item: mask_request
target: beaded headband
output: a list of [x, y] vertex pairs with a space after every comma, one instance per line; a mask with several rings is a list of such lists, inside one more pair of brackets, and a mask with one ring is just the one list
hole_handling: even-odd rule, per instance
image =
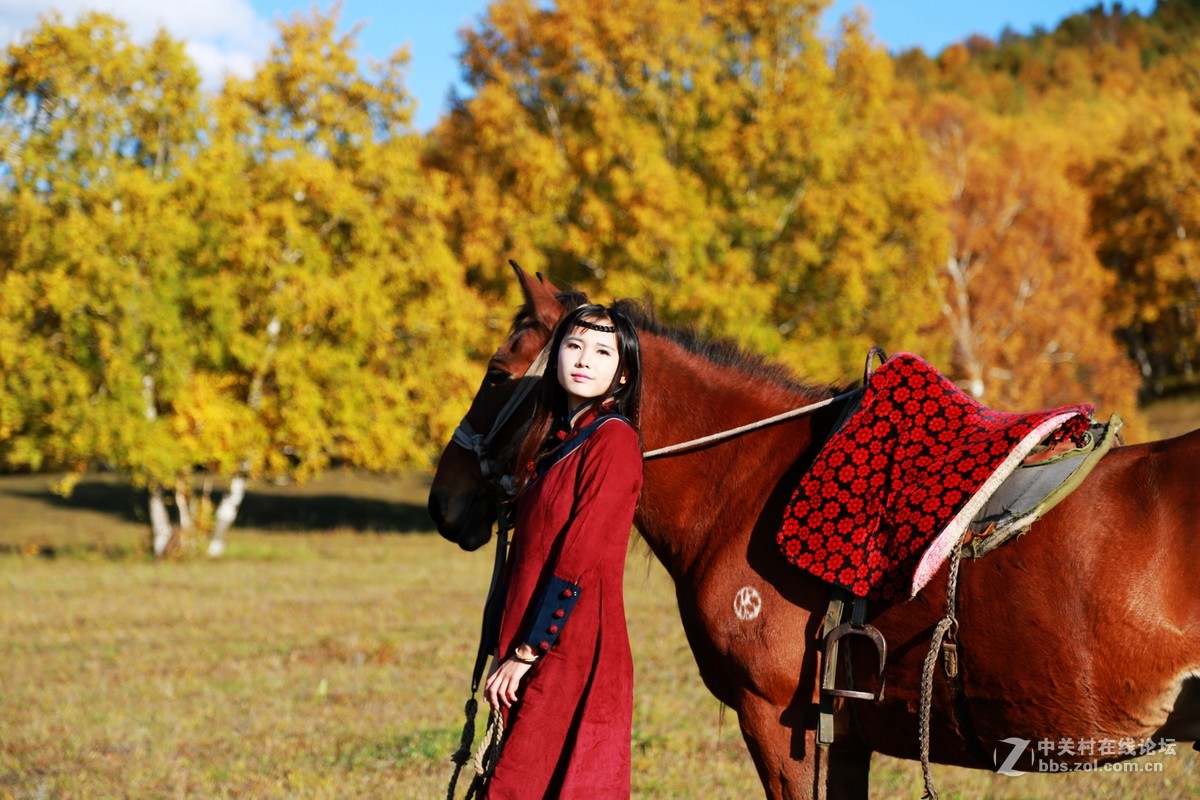
[[604, 325], [593, 323], [583, 319], [580, 319], [575, 322], [575, 326], [586, 328], [600, 332], [609, 333], [616, 333], [616, 327], [611, 325]]

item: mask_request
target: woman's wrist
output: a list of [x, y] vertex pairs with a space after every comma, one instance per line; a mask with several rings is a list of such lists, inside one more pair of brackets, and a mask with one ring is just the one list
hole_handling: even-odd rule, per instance
[[526, 644], [522, 644], [515, 648], [513, 654], [512, 658], [520, 663], [532, 665], [537, 662], [542, 655]]

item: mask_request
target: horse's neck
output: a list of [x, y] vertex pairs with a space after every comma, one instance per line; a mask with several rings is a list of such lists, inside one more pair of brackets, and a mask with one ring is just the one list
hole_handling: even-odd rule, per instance
[[[748, 535], [755, 514], [745, 512], [759, 508], [785, 471], [808, 446], [810, 425], [806, 418], [735, 437], [691, 452], [660, 457], [646, 462], [644, 487], [637, 519], [638, 530], [675, 579], [691, 572], [716, 535], [725, 539]], [[754, 376], [735, 367], [717, 365], [665, 339], [643, 335], [644, 381], [641, 420], [645, 448], [649, 450], [695, 439], [765, 418], [812, 403], [816, 398], [763, 377]]]

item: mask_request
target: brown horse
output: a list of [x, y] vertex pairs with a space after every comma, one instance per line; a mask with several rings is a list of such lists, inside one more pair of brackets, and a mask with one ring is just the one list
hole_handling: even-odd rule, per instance
[[[1129, 757], [1128, 748], [1103, 747], [1104, 742], [1195, 741], [1200, 735], [1200, 498], [1200, 432], [1174, 439], [1113, 450], [1086, 482], [1025, 534], [982, 559], [962, 563], [958, 597], [961, 691], [955, 691], [940, 666], [935, 673], [931, 737], [933, 762], [995, 770], [1015, 748], [1008, 739], [1067, 741], [1099, 741], [1094, 753], [1054, 753], [1060, 762], [1114, 761]], [[708, 447], [647, 462], [636, 527], [673, 578], [684, 628], [706, 687], [734, 710], [768, 798], [866, 797], [871, 752], [917, 758], [919, 678], [932, 631], [944, 607], [946, 568], [913, 600], [876, 611], [872, 621], [891, 645], [882, 701], [853, 700], [838, 708], [836, 744], [824, 749], [816, 744], [820, 628], [831, 588], [787, 563], [776, 548], [775, 533], [782, 510], [841, 409], [835, 406]], [[658, 448], [775, 415], [832, 395], [791, 381], [785, 371], [723, 344], [712, 344], [641, 319], [645, 387], [642, 414], [645, 447]], [[579, 300], [517, 270], [525, 301], [465, 418], [476, 431], [487, 432], [568, 305]], [[473, 452], [452, 443], [444, 451], [428, 503], [441, 535], [470, 551], [488, 542], [497, 511]], [[858, 684], [873, 684], [874, 650], [851, 646]], [[520, 424], [520, 412], [497, 430], [490, 453], [501, 461]], [[755, 597], [753, 613], [735, 613], [739, 595]]]

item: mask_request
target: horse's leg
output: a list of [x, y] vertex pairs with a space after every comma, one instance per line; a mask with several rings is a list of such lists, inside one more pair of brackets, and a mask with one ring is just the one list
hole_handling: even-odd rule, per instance
[[793, 729], [784, 725], [788, 710], [760, 697], [752, 696], [739, 708], [739, 724], [769, 800], [867, 800], [871, 752], [856, 745], [838, 742], [825, 749], [817, 744], [815, 730], [799, 726]]
[[827, 800], [867, 800], [870, 768], [871, 752], [856, 745], [835, 742], [827, 748], [828, 755], [825, 761], [826, 777], [824, 782]]
[[816, 790], [816, 758], [815, 737], [810, 735], [793, 757], [793, 731], [786, 727], [781, 720], [787, 712], [786, 706], [779, 706], [764, 698], [748, 693], [738, 708], [739, 725], [764, 787], [767, 800], [814, 800], [818, 796]]

